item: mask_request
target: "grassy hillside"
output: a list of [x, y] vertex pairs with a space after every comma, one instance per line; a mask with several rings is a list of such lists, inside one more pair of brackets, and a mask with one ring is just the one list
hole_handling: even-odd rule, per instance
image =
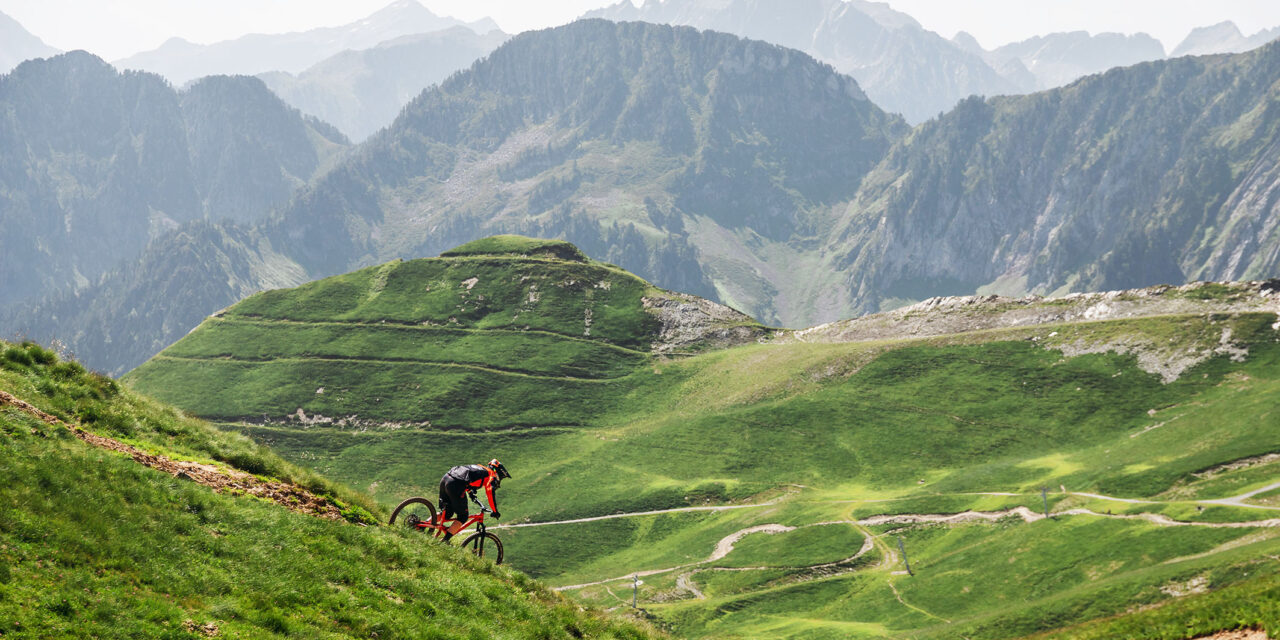
[[[689, 637], [1017, 637], [1120, 616], [1100, 629], [1143, 629], [1162, 639], [1172, 623], [1203, 631], [1270, 623], [1280, 514], [1267, 505], [1279, 476], [1280, 327], [1270, 306], [1213, 314], [1215, 284], [1168, 293], [1209, 305], [1197, 311], [1093, 321], [1033, 323], [933, 335], [805, 344], [802, 332], [727, 349], [659, 352], [652, 345], [673, 330], [647, 287], [620, 271], [521, 239], [497, 239], [450, 253], [456, 257], [392, 264], [250, 299], [213, 319], [127, 378], [131, 385], [218, 419], [302, 464], [366, 490], [385, 506], [411, 495], [432, 495], [439, 477], [450, 465], [500, 457], [516, 475], [500, 492], [509, 562], [584, 601], [610, 607], [630, 602], [630, 575], [646, 573], [639, 597], [650, 614]], [[1125, 626], [1129, 611], [1164, 611], [1161, 624]], [[900, 537], [916, 575], [905, 575]]]
[[588, 613], [525, 576], [395, 530], [310, 517], [257, 498], [213, 491], [79, 439], [68, 427], [38, 419], [42, 411], [93, 434], [159, 456], [297, 482], [341, 506], [351, 520], [381, 520], [386, 514], [367, 501], [377, 518], [360, 507], [362, 497], [286, 462], [243, 437], [223, 432], [139, 395], [33, 344], [0, 344], [0, 389], [17, 399], [0, 402], [0, 618], [4, 637], [112, 637], [161, 638], [237, 637], [556, 638], [589, 637], [650, 638], [643, 628]]

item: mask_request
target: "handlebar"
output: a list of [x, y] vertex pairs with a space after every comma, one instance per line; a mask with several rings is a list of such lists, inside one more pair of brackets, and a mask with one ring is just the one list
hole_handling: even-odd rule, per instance
[[468, 491], [467, 494], [469, 498], [483, 513], [487, 513], [491, 514], [492, 510], [486, 507], [476, 496], [474, 491]]

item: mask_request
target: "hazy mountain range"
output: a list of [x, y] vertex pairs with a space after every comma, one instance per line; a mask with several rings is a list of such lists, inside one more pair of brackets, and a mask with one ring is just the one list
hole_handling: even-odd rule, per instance
[[[1166, 57], [1164, 47], [1150, 35], [1076, 32], [1047, 34], [987, 51], [971, 35], [962, 32], [950, 41], [924, 28], [909, 15], [892, 10], [887, 3], [856, 0], [647, 0], [638, 7], [629, 0], [621, 0], [618, 4], [586, 13], [586, 17], [686, 25], [727, 32], [802, 50], [856, 78], [875, 103], [915, 124], [950, 109], [960, 100], [969, 96], [1019, 94], [1062, 86], [1081, 77], [1113, 68]], [[1280, 36], [1280, 27], [1245, 38], [1231, 22], [1196, 30], [1172, 52], [1174, 56], [1247, 51]]]
[[277, 71], [259, 74], [261, 79], [286, 102], [337, 127], [354, 140], [363, 140], [377, 130], [391, 123], [405, 105], [424, 90], [489, 53], [510, 37], [497, 29], [482, 35], [466, 27], [457, 26], [442, 31], [404, 36], [387, 41], [367, 49], [344, 51], [316, 64], [299, 74]]
[[57, 54], [58, 50], [47, 45], [40, 39], [29, 32], [15, 20], [4, 13], [0, 13], [0, 73], [7, 73], [24, 60], [49, 56]]
[[7, 304], [57, 292], [82, 290], [127, 259], [133, 262], [152, 240], [194, 220], [234, 220], [248, 223], [261, 220], [275, 207], [287, 203], [294, 190], [312, 178], [320, 168], [348, 145], [344, 137], [330, 126], [304, 116], [278, 99], [258, 80], [245, 77], [208, 77], [179, 93], [157, 75], [132, 72], [121, 73], [91, 54], [77, 52], [25, 63], [0, 80], [0, 143], [6, 151], [0, 158], [0, 252], [0, 302]]
[[[935, 295], [984, 291], [1048, 293], [1206, 279], [1269, 277], [1280, 271], [1275, 191], [1280, 188], [1280, 127], [1273, 85], [1280, 76], [1280, 44], [1233, 56], [1152, 61], [1030, 96], [967, 100], [944, 117], [913, 129], [872, 103], [853, 80], [797, 51], [717, 33], [634, 23], [584, 22], [515, 37], [489, 56], [415, 99], [393, 124], [306, 186], [271, 216], [235, 225], [194, 222], [155, 241], [141, 262], [124, 262], [76, 295], [54, 286], [39, 306], [12, 309], [2, 328], [64, 336], [94, 366], [127, 370], [243, 291], [347, 271], [398, 257], [428, 256], [477, 236], [506, 232], [570, 239], [594, 256], [620, 265], [662, 286], [714, 297], [773, 325], [804, 326], [895, 306]], [[123, 84], [152, 78], [157, 105], [178, 99], [152, 75], [101, 73], [101, 81]], [[84, 116], [80, 129], [110, 124]], [[21, 241], [39, 245], [42, 231]]]
[[231, 74], [253, 75], [270, 71], [299, 72], [341, 51], [365, 49], [401, 36], [427, 33], [461, 25], [481, 34], [497, 29], [497, 24], [488, 18], [472, 23], [465, 23], [454, 18], [437, 16], [415, 0], [398, 0], [383, 9], [359, 21], [345, 25], [284, 34], [251, 34], [232, 40], [205, 45], [192, 43], [178, 38], [171, 39], [155, 50], [139, 53], [114, 63], [122, 69], [136, 69], [156, 72], [178, 85], [206, 75]]
[[1063, 86], [1081, 77], [1114, 68], [1165, 57], [1163, 45], [1157, 40], [1146, 34], [1127, 35], [1115, 33], [1092, 34], [1082, 31], [1064, 33], [1056, 33], [1002, 46], [990, 51], [983, 49], [971, 35], [961, 31], [952, 41], [960, 47], [982, 57], [995, 68], [1022, 85], [1030, 83], [1036, 89], [1048, 89]]
[[1246, 37], [1233, 22], [1227, 21], [1218, 24], [1193, 30], [1185, 40], [1173, 50], [1171, 56], [1200, 55], [1243, 52], [1263, 45], [1280, 37], [1280, 27], [1262, 30], [1250, 36]]
[[630, 0], [621, 0], [618, 4], [586, 13], [586, 17], [694, 26], [766, 41], [803, 51], [854, 77], [876, 104], [889, 111], [903, 114], [909, 121], [916, 122], [935, 116], [967, 96], [1019, 93], [1029, 89], [999, 74], [979, 56], [963, 49], [923, 27], [907, 14], [894, 11], [885, 4], [855, 0], [649, 0], [637, 8]]

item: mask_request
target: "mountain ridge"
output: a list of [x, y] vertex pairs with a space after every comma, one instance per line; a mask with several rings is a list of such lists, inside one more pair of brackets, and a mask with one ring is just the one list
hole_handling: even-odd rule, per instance
[[879, 106], [902, 115], [914, 125], [949, 109], [961, 99], [974, 94], [990, 95], [1018, 91], [1018, 86], [992, 69], [985, 61], [925, 29], [910, 16], [890, 9], [887, 4], [854, 0], [808, 0], [796, 4], [775, 0], [735, 0], [728, 2], [689, 0], [649, 1], [637, 7], [628, 0], [622, 0], [616, 4], [587, 12], [583, 17], [629, 20], [692, 26], [726, 32], [800, 50], [835, 66], [839, 71], [853, 76]]
[[16, 20], [0, 11], [0, 74], [8, 73], [22, 62], [30, 59], [47, 57], [59, 54], [59, 50], [44, 43], [41, 39], [28, 31]]
[[509, 37], [498, 30], [479, 35], [467, 27], [455, 26], [442, 31], [401, 36], [360, 51], [347, 50], [321, 61], [296, 74], [274, 71], [257, 75], [281, 98], [298, 109], [333, 124], [355, 141], [362, 141], [378, 130], [390, 125], [406, 104], [429, 87], [491, 52]]
[[463, 26], [483, 34], [498, 27], [488, 18], [472, 23], [465, 23], [454, 18], [437, 16], [416, 0], [398, 0], [360, 20], [344, 25], [283, 34], [252, 34], [203, 46], [174, 37], [155, 50], [138, 53], [115, 62], [118, 67], [153, 71], [180, 85], [202, 76], [235, 74], [250, 75], [272, 71], [298, 73], [328, 57], [349, 49], [364, 49], [400, 36], [436, 31], [455, 26]]

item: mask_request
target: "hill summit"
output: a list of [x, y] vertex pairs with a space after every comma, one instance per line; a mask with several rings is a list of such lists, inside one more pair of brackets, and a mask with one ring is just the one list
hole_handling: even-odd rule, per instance
[[470, 429], [578, 422], [598, 411], [600, 384], [621, 383], [654, 352], [695, 351], [750, 342], [767, 333], [765, 329], [737, 311], [695, 297], [664, 291], [613, 265], [591, 261], [571, 243], [512, 236], [495, 236], [463, 245], [434, 258], [392, 262], [296, 287], [260, 293], [214, 315], [184, 338], [129, 375], [129, 380], [140, 389], [177, 402], [201, 415], [226, 419], [264, 421], [296, 420], [365, 425], [414, 424]]

